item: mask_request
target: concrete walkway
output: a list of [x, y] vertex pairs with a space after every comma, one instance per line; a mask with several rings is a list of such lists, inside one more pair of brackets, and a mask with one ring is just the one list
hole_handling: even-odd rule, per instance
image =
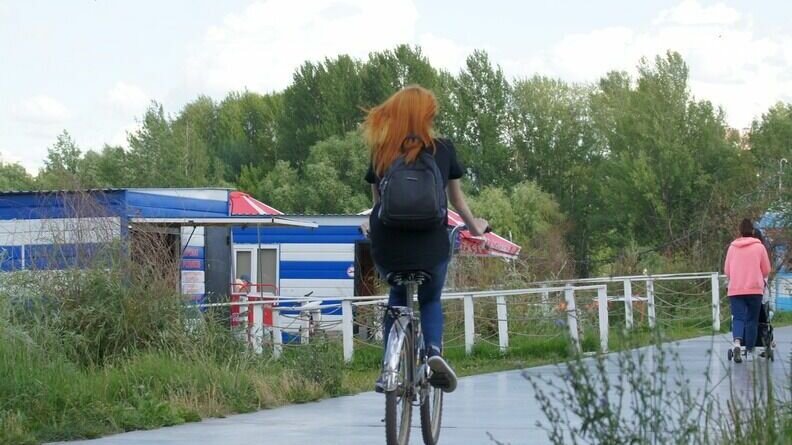
[[[158, 444], [179, 445], [207, 444], [259, 444], [266, 445], [315, 444], [366, 445], [384, 443], [384, 427], [381, 421], [384, 410], [383, 396], [371, 392], [357, 395], [286, 407], [148, 431], [131, 432], [89, 441], [68, 442], [69, 444], [102, 445]], [[487, 374], [461, 379], [457, 391], [446, 397], [441, 444], [495, 444], [490, 435], [500, 442], [513, 445], [549, 443], [546, 433], [535, 425], [544, 418], [534, 397], [535, 393], [523, 375], [550, 376], [560, 373], [562, 368], [552, 365], [525, 370]], [[726, 361], [726, 352], [730, 344], [728, 336], [702, 337], [679, 342], [675, 346], [693, 390], [704, 388], [708, 372], [710, 381], [720, 382], [715, 392], [726, 398], [734, 389], [751, 387], [764, 374], [758, 371], [769, 365], [773, 380], [781, 386], [789, 385], [792, 344], [792, 327], [776, 328], [776, 361], [735, 364]], [[422, 444], [417, 409], [413, 419], [414, 428], [410, 443]], [[607, 371], [615, 382], [620, 378], [618, 368], [610, 364]], [[707, 354], [711, 348], [716, 354]]]

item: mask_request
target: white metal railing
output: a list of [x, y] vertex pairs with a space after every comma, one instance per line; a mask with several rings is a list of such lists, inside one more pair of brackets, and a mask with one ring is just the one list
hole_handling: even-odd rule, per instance
[[[548, 314], [551, 306], [550, 294], [562, 294], [569, 338], [577, 352], [581, 351], [581, 330], [577, 296], [582, 292], [596, 292], [597, 320], [599, 331], [599, 349], [603, 352], [608, 352], [609, 330], [609, 303], [624, 303], [625, 317], [625, 326], [628, 330], [634, 327], [633, 306], [636, 301], [646, 302], [649, 327], [657, 326], [655, 294], [655, 282], [676, 281], [709, 281], [711, 289], [712, 330], [720, 331], [720, 276], [717, 272], [705, 273], [649, 275], [592, 278], [575, 280], [546, 281], [535, 283], [536, 287], [517, 289], [443, 293], [442, 300], [461, 300], [463, 309], [464, 348], [467, 354], [471, 353], [476, 342], [475, 309], [474, 301], [494, 299], [496, 307], [498, 347], [503, 353], [509, 349], [509, 304], [514, 297], [539, 295], [539, 302], [531, 305], [543, 306], [543, 313]], [[274, 356], [279, 357], [283, 350], [283, 331], [299, 333], [301, 343], [308, 343], [312, 330], [313, 317], [321, 318], [322, 310], [341, 308], [340, 322], [334, 322], [333, 330], [341, 332], [344, 360], [351, 361], [354, 355], [354, 309], [387, 303], [387, 296], [368, 296], [364, 297], [276, 297], [266, 300], [226, 303], [214, 303], [195, 305], [200, 308], [246, 306], [253, 313], [251, 326], [247, 326], [248, 336], [254, 351], [261, 352], [266, 344], [270, 345]], [[608, 284], [619, 283], [623, 286], [623, 295], [608, 295]], [[633, 283], [643, 283], [647, 292], [644, 297], [633, 296]], [[272, 310], [273, 326], [264, 326], [264, 310]]]

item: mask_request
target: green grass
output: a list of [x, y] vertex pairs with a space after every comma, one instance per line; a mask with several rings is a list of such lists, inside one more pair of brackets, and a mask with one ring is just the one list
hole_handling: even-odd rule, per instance
[[[17, 327], [0, 324], [0, 408], [0, 444], [25, 444], [45, 441], [90, 438], [124, 431], [155, 428], [216, 417], [371, 390], [379, 369], [382, 351], [379, 347], [356, 345], [354, 362], [345, 366], [341, 362], [341, 348], [337, 342], [318, 343], [310, 346], [288, 347], [281, 361], [239, 352], [228, 346], [227, 336], [209, 332], [201, 343], [193, 347], [160, 345], [113, 356], [101, 364], [78, 363], [66, 350], [61, 351], [47, 342], [39, 343]], [[462, 344], [450, 344], [445, 355], [461, 376], [500, 371], [560, 362], [572, 357], [566, 336], [531, 338], [512, 335], [508, 352], [502, 354], [497, 345], [482, 341], [475, 346], [471, 355], [466, 355]], [[652, 333], [645, 327], [632, 330], [629, 341], [619, 329], [612, 329], [610, 351], [652, 343]], [[668, 341], [708, 334], [707, 330], [699, 325], [665, 329]], [[598, 338], [587, 334], [582, 341], [584, 351], [597, 351]], [[773, 322], [778, 326], [792, 324], [792, 314], [782, 313]], [[586, 333], [597, 333], [588, 326]]]

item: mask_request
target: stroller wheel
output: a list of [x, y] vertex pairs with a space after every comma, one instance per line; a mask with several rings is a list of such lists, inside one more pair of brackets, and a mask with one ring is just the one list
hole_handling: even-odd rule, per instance
[[727, 351], [727, 357], [730, 362], [733, 358], [733, 351], [730, 347]]
[[773, 352], [772, 348], [768, 348], [767, 351], [767, 357], [770, 361], [774, 361], [774, 350]]

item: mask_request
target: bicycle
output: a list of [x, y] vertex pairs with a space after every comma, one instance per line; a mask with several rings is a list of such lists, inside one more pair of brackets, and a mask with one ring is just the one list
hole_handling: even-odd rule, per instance
[[[441, 427], [443, 403], [443, 390], [430, 385], [431, 371], [427, 363], [428, 357], [424, 343], [420, 325], [420, 320], [413, 308], [413, 303], [420, 285], [432, 279], [431, 275], [421, 270], [388, 273], [387, 280], [390, 285], [404, 285], [407, 289], [407, 306], [399, 306], [385, 307], [394, 321], [388, 339], [383, 361], [382, 388], [386, 398], [385, 421], [387, 445], [406, 445], [409, 441], [413, 407], [419, 406], [423, 440], [426, 445], [434, 445], [438, 444]], [[453, 255], [456, 237], [459, 232], [467, 228], [463, 225], [453, 227], [450, 235], [451, 241], [451, 255]]]

